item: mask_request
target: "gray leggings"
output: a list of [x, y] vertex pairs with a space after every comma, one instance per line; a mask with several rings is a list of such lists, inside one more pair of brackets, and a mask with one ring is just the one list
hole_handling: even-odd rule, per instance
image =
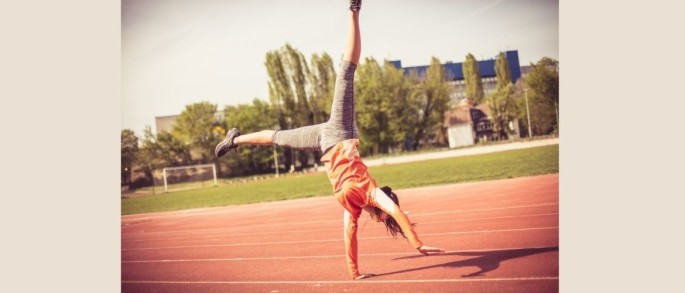
[[273, 136], [272, 142], [277, 145], [295, 149], [311, 151], [324, 151], [341, 141], [359, 137], [356, 129], [354, 99], [353, 85], [355, 69], [358, 65], [343, 60], [340, 66], [340, 70], [336, 79], [333, 101], [329, 120], [324, 123], [287, 130], [276, 131]]

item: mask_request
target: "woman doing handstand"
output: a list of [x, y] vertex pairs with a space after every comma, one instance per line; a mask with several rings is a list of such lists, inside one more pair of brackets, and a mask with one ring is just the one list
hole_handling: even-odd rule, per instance
[[333, 102], [329, 120], [324, 123], [288, 130], [266, 130], [242, 135], [237, 128], [229, 130], [224, 140], [216, 146], [215, 155], [220, 157], [241, 145], [270, 145], [274, 144], [295, 149], [313, 151], [323, 151], [322, 161], [326, 168], [328, 177], [333, 187], [336, 198], [344, 208], [344, 223], [346, 255], [349, 272], [353, 279], [361, 279], [373, 276], [373, 274], [361, 274], [358, 269], [357, 255], [357, 222], [362, 210], [367, 211], [375, 221], [383, 222], [392, 236], [400, 235], [407, 239], [412, 246], [424, 255], [445, 252], [441, 248], [426, 246], [420, 241], [408, 218], [400, 208], [397, 195], [387, 186], [380, 188], [368, 172], [359, 155], [358, 148], [359, 142], [356, 128], [353, 89], [354, 73], [360, 58], [361, 46], [359, 23], [359, 15], [361, 0], [350, 0], [350, 25], [346, 48], [336, 80]]

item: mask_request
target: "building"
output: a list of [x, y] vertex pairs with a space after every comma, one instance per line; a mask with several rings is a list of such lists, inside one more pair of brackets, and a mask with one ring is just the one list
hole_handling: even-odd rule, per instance
[[163, 116], [155, 117], [155, 121], [156, 133], [159, 133], [163, 131], [170, 132], [172, 131], [173, 127], [174, 124], [178, 115], [172, 115], [168, 116]]
[[[442, 64], [445, 68], [450, 83], [454, 89], [451, 97], [452, 101], [455, 105], [461, 100], [466, 98], [466, 89], [462, 67], [464, 63], [456, 63], [449, 62]], [[478, 66], [482, 81], [484, 94], [487, 95], [491, 93], [496, 89], [497, 81], [495, 69], [495, 65], [496, 59], [493, 58], [488, 60], [478, 61]], [[515, 83], [522, 75], [521, 67], [519, 63], [518, 51], [506, 51], [505, 54], [509, 66], [512, 83]], [[419, 77], [425, 77], [428, 65], [422, 66], [406, 67], [402, 67], [400, 60], [390, 61], [395, 68], [402, 69], [407, 74], [413, 71], [417, 73]]]
[[[492, 121], [489, 117], [491, 112], [486, 105], [479, 105], [475, 107], [467, 103], [465, 79], [462, 67], [464, 63], [448, 63], [443, 64], [448, 77], [448, 82], [453, 88], [451, 95], [452, 108], [445, 112], [444, 126], [447, 130], [449, 147], [453, 148], [472, 145], [480, 141], [492, 140], [494, 135]], [[482, 82], [484, 95], [488, 95], [494, 92], [497, 86], [497, 78], [495, 68], [496, 58], [485, 60], [477, 62]], [[505, 54], [510, 70], [511, 82], [515, 83], [522, 75], [522, 68], [519, 63], [518, 51], [505, 51]], [[390, 61], [392, 65], [408, 74], [413, 71], [420, 77], [425, 77], [428, 66], [402, 67], [400, 60]], [[509, 127], [513, 129], [518, 129], [518, 121], [512, 121]]]
[[[163, 131], [168, 132], [172, 132], [175, 122], [179, 115], [170, 115], [168, 116], [159, 116], [155, 117], [155, 121], [156, 133], [159, 133]], [[224, 119], [224, 111], [217, 111], [214, 115], [215, 118], [220, 121]]]
[[450, 148], [454, 148], [468, 146], [472, 145], [479, 141], [485, 141], [492, 139], [493, 131], [493, 123], [488, 117], [489, 109], [484, 105], [480, 105], [476, 107], [470, 106], [465, 98], [461, 102], [456, 105], [450, 110], [445, 113], [444, 122], [443, 126], [447, 129], [448, 143]]

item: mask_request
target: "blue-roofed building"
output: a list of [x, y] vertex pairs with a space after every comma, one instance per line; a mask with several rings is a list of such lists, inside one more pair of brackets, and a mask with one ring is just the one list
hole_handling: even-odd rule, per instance
[[[489, 108], [483, 104], [475, 107], [466, 101], [466, 87], [462, 67], [464, 63], [453, 63], [449, 62], [444, 64], [449, 81], [454, 90], [451, 94], [452, 109], [446, 112], [444, 126], [447, 130], [448, 141], [450, 148], [460, 147], [472, 145], [480, 141], [492, 140], [494, 136], [492, 121], [489, 117]], [[487, 96], [496, 90], [497, 80], [495, 69], [496, 58], [478, 61], [478, 65], [484, 93]], [[506, 51], [505, 55], [510, 69], [511, 82], [514, 83], [523, 76], [518, 56], [518, 51]], [[389, 61], [395, 67], [403, 70], [407, 75], [414, 71], [420, 78], [425, 78], [429, 65], [408, 67], [402, 67], [401, 60]], [[511, 129], [518, 129], [518, 121], [511, 121]]]
[[[455, 63], [449, 62], [444, 64], [450, 82], [454, 87], [454, 91], [452, 94], [452, 102], [455, 103], [466, 98], [464, 76], [462, 68], [463, 63]], [[485, 95], [492, 93], [496, 88], [497, 81], [495, 69], [496, 58], [486, 60], [478, 61], [479, 71], [481, 75], [483, 86], [483, 90]], [[513, 84], [522, 76], [520, 63], [519, 62], [518, 51], [514, 50], [512, 51], [506, 51], [505, 55], [509, 64], [510, 74]], [[425, 77], [429, 65], [408, 67], [402, 67], [401, 60], [389, 61], [394, 67], [404, 70], [405, 74], [409, 74], [411, 71], [415, 71], [419, 77]]]

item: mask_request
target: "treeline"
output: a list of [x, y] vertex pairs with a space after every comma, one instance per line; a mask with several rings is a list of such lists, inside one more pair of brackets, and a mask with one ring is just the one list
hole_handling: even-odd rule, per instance
[[[129, 185], [134, 188], [151, 184], [156, 172], [165, 167], [215, 163], [220, 177], [232, 177], [275, 172], [274, 156], [276, 155], [281, 172], [305, 169], [319, 162], [320, 153], [308, 153], [277, 147], [242, 146], [238, 148], [239, 155], [228, 155], [219, 160], [213, 154], [214, 146], [221, 141], [229, 128], [236, 127], [245, 133], [269, 129], [289, 129], [326, 122], [330, 113], [336, 73], [332, 58], [327, 54], [313, 54], [308, 63], [301, 52], [287, 44], [280, 49], [268, 52], [264, 63], [268, 73], [269, 101], [254, 99], [251, 104], [229, 105], [223, 108], [223, 115], [217, 115], [218, 106], [208, 102], [189, 104], [176, 120], [172, 132], [160, 131], [155, 135], [147, 125], [140, 138], [130, 129], [121, 130], [121, 167], [122, 185]], [[454, 97], [455, 87], [449, 83], [450, 78], [438, 59], [433, 57], [427, 70], [421, 75], [416, 72], [405, 73], [387, 61], [380, 62], [370, 57], [364, 59], [357, 68], [354, 87], [357, 124], [361, 141], [360, 150], [362, 156], [412, 151], [427, 147], [441, 147], [447, 145], [446, 129], [443, 124], [445, 112], [457, 102]], [[496, 69], [498, 82], [496, 92], [488, 96], [484, 96], [477, 62], [470, 53], [463, 64], [468, 101], [471, 105], [488, 104], [497, 132], [511, 131], [506, 125], [514, 119], [518, 119], [522, 127], [528, 129], [527, 117], [529, 113], [533, 134], [547, 134], [558, 130], [558, 61], [546, 57], [535, 64], [526, 78], [512, 84], [505, 54], [501, 53], [497, 58]]]

